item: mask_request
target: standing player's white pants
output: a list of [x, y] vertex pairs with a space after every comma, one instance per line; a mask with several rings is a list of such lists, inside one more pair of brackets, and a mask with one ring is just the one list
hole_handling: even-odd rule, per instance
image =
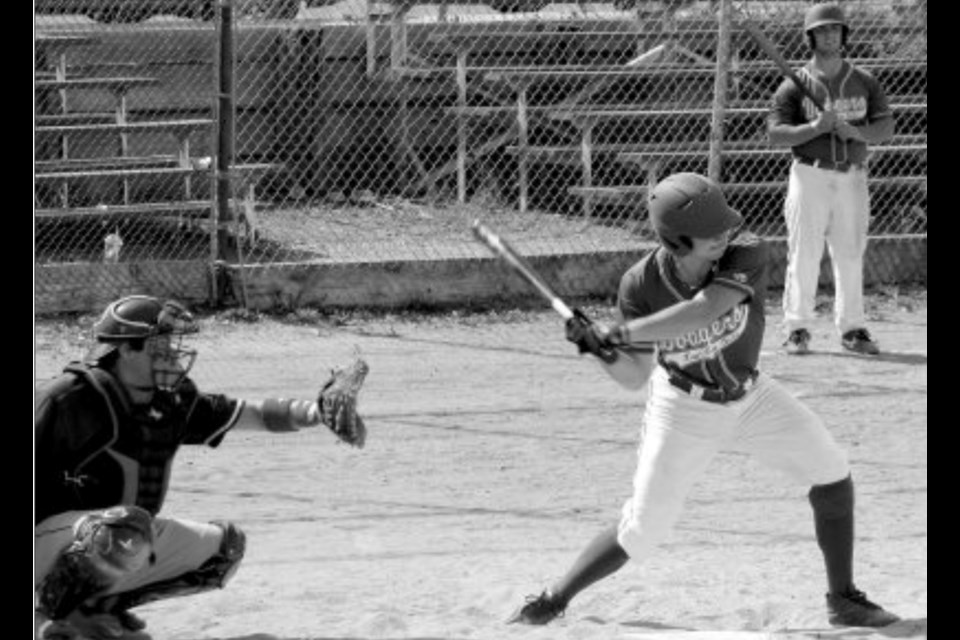
[[793, 480], [806, 486], [837, 482], [850, 475], [847, 458], [819, 417], [770, 377], [760, 374], [753, 388], [740, 400], [723, 405], [709, 403], [695, 398], [671, 385], [663, 367], [656, 367], [648, 384], [649, 397], [644, 414], [632, 497], [623, 504], [617, 540], [632, 559], [641, 559], [667, 537], [681, 513], [686, 496], [716, 454], [722, 450], [737, 450], [754, 455], [759, 462], [784, 472]]
[[863, 274], [863, 258], [870, 215], [869, 195], [866, 169], [852, 169], [845, 173], [813, 167], [794, 161], [791, 166], [788, 189], [784, 210], [788, 236], [788, 261], [785, 278], [783, 301], [784, 320], [787, 331], [809, 327], [815, 316], [815, 300], [825, 239], [830, 251], [836, 295], [834, 313], [835, 324], [840, 333], [864, 327]]
[[[185, 520], [156, 517], [154, 521], [155, 533], [154, 549], [156, 562], [137, 571], [123, 576], [102, 595], [120, 593], [176, 577], [198, 568], [219, 552], [224, 530], [216, 525]], [[50, 516], [35, 527], [35, 586], [47, 575], [62, 551], [75, 539], [74, 528], [81, 517], [92, 512], [74, 511]]]

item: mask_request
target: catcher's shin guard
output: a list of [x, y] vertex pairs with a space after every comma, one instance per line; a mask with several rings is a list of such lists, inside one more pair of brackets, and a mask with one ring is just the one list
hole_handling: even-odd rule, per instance
[[224, 587], [236, 572], [245, 553], [246, 539], [244, 532], [232, 523], [223, 521], [214, 521], [223, 531], [223, 538], [218, 552], [198, 568], [170, 579], [150, 584], [106, 598], [97, 608], [108, 611], [124, 611], [140, 605], [163, 599], [191, 595]]
[[137, 571], [154, 560], [153, 549], [154, 536], [152, 518], [148, 512], [140, 507], [123, 505], [83, 516], [74, 527], [74, 539], [60, 555], [49, 572], [41, 581], [37, 588], [37, 610], [52, 620], [62, 620], [88, 599], [107, 589], [123, 576]]

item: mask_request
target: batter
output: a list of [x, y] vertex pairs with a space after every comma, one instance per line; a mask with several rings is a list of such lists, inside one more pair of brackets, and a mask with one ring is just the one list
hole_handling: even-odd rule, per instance
[[821, 113], [790, 79], [783, 80], [773, 97], [773, 105], [767, 122], [771, 144], [791, 147], [793, 155], [784, 210], [788, 236], [788, 258], [783, 297], [784, 322], [788, 335], [784, 346], [790, 354], [808, 354], [824, 241], [830, 249], [836, 293], [833, 317], [844, 349], [875, 356], [881, 349], [865, 326], [863, 294], [863, 263], [870, 213], [867, 165], [868, 145], [886, 141], [894, 134], [894, 120], [881, 85], [871, 74], [844, 61], [843, 50], [850, 30], [842, 9], [834, 3], [812, 5], [805, 16], [804, 29], [814, 56], [797, 74], [823, 103], [825, 110]]
[[[681, 172], [668, 177], [653, 188], [648, 205], [650, 221], [662, 245], [643, 258], [623, 275], [618, 292], [619, 323], [609, 328], [596, 323], [568, 323], [566, 336], [584, 352], [616, 347], [621, 355], [615, 363], [602, 363], [608, 373], [623, 386], [636, 389], [646, 383], [648, 396], [641, 424], [641, 438], [632, 496], [624, 502], [618, 522], [595, 537], [564, 576], [538, 596], [531, 596], [511, 617], [509, 622], [540, 625], [562, 615], [575, 594], [620, 569], [630, 560], [641, 561], [666, 539], [680, 515], [686, 496], [719, 450], [739, 450], [754, 455], [758, 461], [783, 472], [789, 480], [809, 487], [817, 540], [825, 560], [828, 588], [826, 599], [829, 623], [840, 626], [882, 627], [899, 620], [856, 589], [853, 578], [854, 490], [847, 458], [818, 416], [757, 367], [765, 325], [764, 304], [767, 282], [768, 249], [763, 240], [748, 234], [735, 235], [743, 217], [728, 206], [719, 186], [702, 175]], [[645, 346], [653, 344], [655, 356], [643, 356]], [[643, 369], [653, 367], [648, 379]]]

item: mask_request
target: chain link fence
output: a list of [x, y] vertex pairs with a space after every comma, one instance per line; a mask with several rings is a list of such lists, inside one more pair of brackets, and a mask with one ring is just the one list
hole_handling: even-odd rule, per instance
[[[738, 24], [748, 17], [773, 39], [795, 67], [810, 57], [801, 25], [809, 3], [778, 0], [646, 1], [565, 4], [531, 0], [420, 4], [401, 2], [297, 0], [44, 0], [35, 3], [35, 294], [53, 298], [103, 290], [108, 300], [123, 279], [103, 265], [118, 264], [148, 279], [155, 292], [189, 298], [185, 291], [218, 292], [205, 283], [210, 270], [233, 266], [474, 258], [482, 253], [468, 234], [471, 220], [485, 218], [527, 253], [625, 251], [650, 238], [643, 201], [649, 185], [670, 172], [689, 170], [718, 176], [751, 231], [770, 237], [785, 236], [782, 209], [790, 160], [789, 150], [770, 147], [765, 134], [771, 95], [783, 76]], [[848, 0], [843, 3], [851, 28], [845, 56], [880, 79], [898, 123], [894, 140], [874, 147], [870, 158], [871, 236], [926, 236], [926, 2], [922, 0]]]

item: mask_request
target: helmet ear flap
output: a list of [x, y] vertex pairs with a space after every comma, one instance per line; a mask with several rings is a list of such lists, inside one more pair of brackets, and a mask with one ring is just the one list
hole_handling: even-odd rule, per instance
[[676, 239], [659, 234], [657, 235], [661, 243], [672, 253], [678, 256], [682, 256], [688, 253], [693, 247], [693, 242], [691, 237], [684, 235], [677, 236]]

